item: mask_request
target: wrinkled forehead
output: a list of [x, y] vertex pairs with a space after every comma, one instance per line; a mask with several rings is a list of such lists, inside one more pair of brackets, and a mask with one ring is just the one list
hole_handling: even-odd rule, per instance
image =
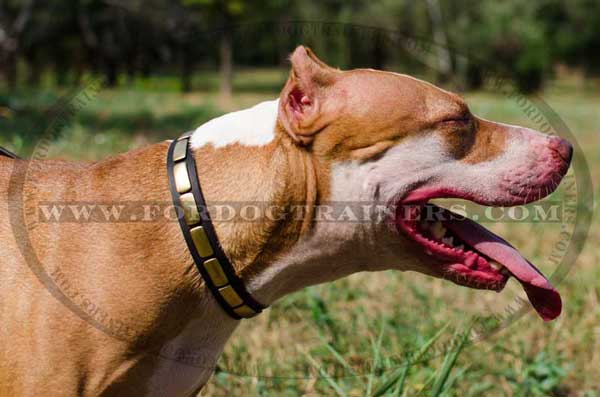
[[465, 113], [468, 109], [463, 99], [457, 95], [442, 89], [424, 81], [403, 74], [367, 69], [358, 69], [343, 73], [340, 85], [347, 94], [348, 107], [351, 113], [383, 117], [397, 121], [401, 120], [405, 122], [411, 120], [419, 124], [430, 124], [440, 120], [458, 116]]

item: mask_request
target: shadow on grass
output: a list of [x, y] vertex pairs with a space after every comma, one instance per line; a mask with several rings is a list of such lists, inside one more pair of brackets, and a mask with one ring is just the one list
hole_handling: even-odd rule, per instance
[[[81, 110], [69, 119], [65, 129], [76, 126], [84, 130], [85, 134], [91, 136], [98, 134], [108, 133], [132, 140], [135, 136], [144, 135], [149, 142], [176, 137], [187, 131], [220, 114], [217, 108], [211, 105], [191, 105], [183, 101], [168, 112], [160, 111], [161, 101], [156, 105], [125, 107], [124, 99], [117, 97], [106, 103], [106, 108], [96, 105]], [[42, 137], [48, 138], [47, 130], [56, 119], [61, 109], [56, 109], [55, 105], [60, 98], [60, 92], [22, 92], [12, 93], [0, 92], [0, 130], [0, 146], [5, 146], [22, 155], [28, 155]], [[53, 137], [55, 141], [61, 140], [62, 132]], [[164, 100], [177, 101], [177, 96], [172, 96]], [[123, 102], [123, 107], [118, 106]], [[103, 98], [101, 105], [105, 102]]]

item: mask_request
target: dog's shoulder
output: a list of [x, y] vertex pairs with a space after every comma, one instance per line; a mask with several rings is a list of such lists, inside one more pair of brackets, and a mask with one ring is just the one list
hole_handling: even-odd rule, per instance
[[2, 155], [0, 153], [0, 192], [5, 192], [8, 188], [8, 182], [12, 173], [13, 168], [15, 164], [15, 159], [11, 157]]

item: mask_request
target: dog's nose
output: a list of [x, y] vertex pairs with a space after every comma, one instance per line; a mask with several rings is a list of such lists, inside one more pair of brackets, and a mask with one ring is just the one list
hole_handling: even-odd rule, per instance
[[569, 165], [572, 158], [573, 150], [572, 145], [567, 141], [558, 137], [554, 136], [550, 138], [549, 147], [558, 153], [563, 160]]

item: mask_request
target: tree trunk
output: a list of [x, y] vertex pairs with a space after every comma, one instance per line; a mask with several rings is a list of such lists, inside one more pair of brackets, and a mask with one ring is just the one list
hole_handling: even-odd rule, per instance
[[[12, 89], [16, 88], [17, 82], [17, 64], [22, 47], [22, 36], [31, 19], [32, 11], [34, 0], [26, 0], [16, 3], [22, 5], [15, 19], [9, 24], [3, 19], [3, 25], [0, 29], [1, 33], [0, 40], [0, 64], [4, 69], [4, 74], [9, 87]], [[2, 2], [0, 2], [0, 14], [3, 11]]]
[[6, 66], [5, 71], [6, 80], [8, 85], [10, 89], [15, 89], [17, 85], [17, 60], [18, 58], [16, 52], [12, 52], [7, 55], [5, 61]]
[[232, 39], [230, 29], [226, 28], [221, 37], [220, 48], [220, 94], [221, 98], [227, 100], [231, 99], [232, 93], [233, 62]]
[[[276, 48], [277, 54], [278, 66], [287, 69], [288, 67], [288, 58], [291, 39], [289, 34], [279, 34], [274, 37], [275, 41]], [[278, 30], [285, 31], [290, 27], [290, 19], [287, 14], [279, 18], [278, 25]]]
[[181, 86], [182, 92], [187, 93], [192, 91], [192, 69], [193, 69], [191, 57], [191, 52], [189, 46], [185, 44], [180, 44], [180, 64], [181, 82]]
[[58, 86], [66, 86], [68, 83], [68, 73], [69, 65], [67, 61], [68, 57], [64, 55], [62, 51], [58, 51], [58, 54], [55, 55], [54, 62], [56, 78], [56, 82]]
[[450, 52], [448, 48], [448, 41], [442, 16], [440, 4], [439, 4], [438, 0], [427, 0], [426, 3], [432, 29], [433, 33], [435, 54], [437, 59], [437, 70], [438, 82], [441, 83], [447, 82], [452, 74], [452, 61]]
[[125, 65], [126, 69], [127, 80], [128, 84], [132, 84], [136, 81], [135, 80], [137, 69], [137, 52], [133, 52], [133, 54], [128, 56], [128, 58]]
[[465, 82], [466, 80], [467, 89], [472, 90], [480, 89], [483, 86], [484, 82], [483, 76], [483, 72], [480, 66], [472, 62], [466, 61], [469, 62], [466, 71]]
[[384, 38], [381, 33], [377, 32], [374, 37], [374, 41], [372, 49], [373, 68], [378, 69], [384, 69], [385, 57], [385, 49], [384, 47], [385, 43]]
[[117, 85], [118, 75], [118, 69], [117, 62], [111, 59], [106, 59], [105, 62], [105, 71], [106, 83], [107, 87], [113, 88]]
[[42, 67], [39, 58], [33, 51], [29, 51], [24, 55], [28, 65], [27, 84], [31, 87], [38, 87], [41, 79]]

